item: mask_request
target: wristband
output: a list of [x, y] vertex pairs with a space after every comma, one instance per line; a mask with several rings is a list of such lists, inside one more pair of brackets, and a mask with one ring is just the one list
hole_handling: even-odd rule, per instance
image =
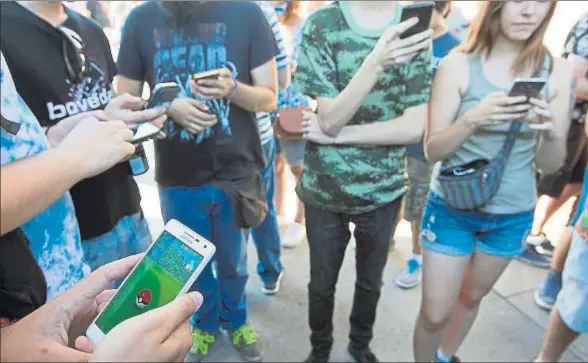
[[233, 96], [236, 91], [238, 87], [238, 82], [237, 80], [233, 78], [233, 82], [234, 82], [232, 90], [229, 93], [229, 94], [224, 98], [229, 99]]

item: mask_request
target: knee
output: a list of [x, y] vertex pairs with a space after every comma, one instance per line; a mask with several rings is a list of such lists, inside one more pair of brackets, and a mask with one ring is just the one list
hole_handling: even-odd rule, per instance
[[327, 300], [333, 298], [335, 294], [336, 290], [336, 286], [333, 284], [325, 284], [320, 281], [314, 280], [314, 282], [312, 278], [308, 285], [308, 289], [309, 297], [320, 300]]
[[460, 304], [464, 307], [469, 310], [477, 309], [479, 307], [482, 300], [488, 293], [475, 289], [468, 289], [466, 288], [461, 291], [458, 299]]
[[443, 311], [442, 309], [438, 309], [434, 308], [425, 308], [421, 309], [420, 316], [421, 323], [424, 328], [428, 331], [439, 331], [443, 329], [447, 324], [451, 316], [451, 311]]

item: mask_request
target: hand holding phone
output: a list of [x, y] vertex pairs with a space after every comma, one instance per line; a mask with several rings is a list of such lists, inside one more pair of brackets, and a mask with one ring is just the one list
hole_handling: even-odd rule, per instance
[[370, 54], [366, 60], [372, 64], [383, 69], [387, 69], [395, 65], [412, 60], [422, 51], [430, 47], [433, 31], [427, 28], [423, 31], [402, 39], [402, 35], [417, 25], [420, 20], [418, 17], [411, 17], [399, 23], [388, 27], [384, 33], [380, 38], [374, 49]]
[[236, 83], [233, 79], [233, 76], [230, 70], [226, 68], [221, 68], [194, 75], [192, 81], [190, 84], [190, 89], [192, 93], [197, 94], [205, 100], [220, 99], [226, 98], [236, 87]]
[[[145, 255], [128, 276], [105, 308], [88, 328], [86, 335], [97, 346], [104, 340], [106, 335], [123, 322], [168, 304], [187, 291], [192, 285], [205, 266], [213, 257], [216, 246], [175, 220], [170, 220], [166, 225], [164, 230], [157, 240], [151, 245]], [[166, 320], [160, 320], [158, 324], [163, 324]], [[160, 337], [163, 341], [166, 337]]]
[[466, 112], [463, 116], [458, 119], [473, 128], [477, 128], [483, 126], [489, 126], [521, 119], [526, 116], [531, 108], [531, 105], [524, 103], [526, 96], [509, 97], [503, 92], [496, 92], [488, 95], [476, 106]]
[[[161, 362], [182, 362], [192, 346], [192, 336], [189, 321], [190, 317], [198, 310], [202, 303], [202, 296], [196, 292], [191, 292], [178, 298], [164, 306], [127, 320], [123, 322], [105, 336], [99, 347], [97, 347], [85, 337], [78, 338], [75, 343], [76, 348], [81, 351], [92, 353], [92, 361], [105, 362], [123, 361], [134, 362], [152, 361]], [[142, 349], [137, 349], [138, 345]]]

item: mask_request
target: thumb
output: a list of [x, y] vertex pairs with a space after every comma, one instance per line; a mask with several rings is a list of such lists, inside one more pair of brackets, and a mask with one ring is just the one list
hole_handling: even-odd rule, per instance
[[79, 336], [75, 341], [75, 348], [80, 351], [86, 353], [92, 354], [95, 350], [96, 348], [95, 344], [91, 341], [85, 336]]
[[192, 292], [179, 297], [165, 306], [155, 309], [142, 315], [146, 319], [145, 323], [161, 333], [161, 339], [167, 339], [167, 337], [181, 325], [184, 323], [199, 309], [203, 302], [203, 298], [201, 294], [197, 292]]
[[123, 94], [115, 98], [116, 102], [123, 108], [127, 108], [133, 110], [137, 110], [141, 109], [144, 103], [144, 101], [142, 98], [134, 96], [130, 94], [126, 93]]

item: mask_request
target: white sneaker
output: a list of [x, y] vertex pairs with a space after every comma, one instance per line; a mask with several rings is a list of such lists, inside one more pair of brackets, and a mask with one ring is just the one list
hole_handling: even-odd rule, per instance
[[536, 246], [542, 245], [545, 241], [548, 241], [547, 236], [543, 233], [542, 233], [538, 235], [528, 235], [525, 241], [528, 244]]
[[421, 266], [415, 259], [411, 259], [407, 262], [407, 266], [396, 280], [396, 284], [400, 287], [406, 289], [411, 289], [416, 287], [420, 284], [421, 278]]
[[306, 237], [306, 231], [305, 226], [301, 225], [297, 223], [291, 223], [288, 227], [282, 238], [282, 247], [287, 248], [296, 248]]
[[278, 215], [277, 217], [278, 225], [280, 228], [285, 226], [291, 223], [285, 216]]

